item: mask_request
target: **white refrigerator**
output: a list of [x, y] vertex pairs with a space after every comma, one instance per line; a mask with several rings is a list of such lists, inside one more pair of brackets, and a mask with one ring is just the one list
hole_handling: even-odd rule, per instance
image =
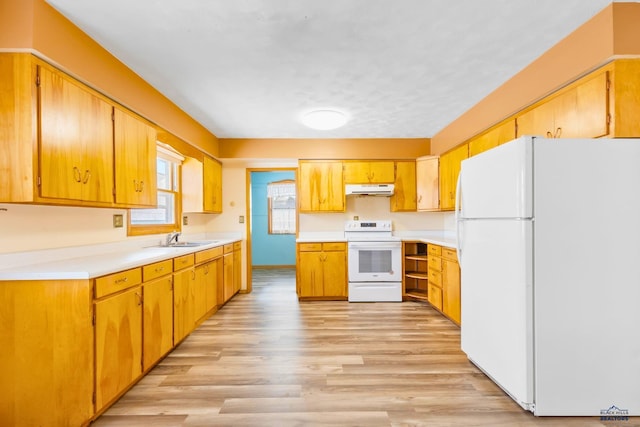
[[461, 346], [467, 357], [525, 409], [544, 416], [640, 416], [640, 139], [602, 139], [580, 140], [523, 137], [463, 161], [459, 177], [456, 219], [461, 277]]

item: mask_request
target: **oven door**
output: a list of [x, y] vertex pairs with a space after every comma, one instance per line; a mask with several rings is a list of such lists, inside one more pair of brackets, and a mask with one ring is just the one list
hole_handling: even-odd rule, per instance
[[401, 282], [402, 278], [401, 269], [401, 243], [397, 241], [382, 242], [362, 241], [348, 242], [348, 270], [349, 282]]

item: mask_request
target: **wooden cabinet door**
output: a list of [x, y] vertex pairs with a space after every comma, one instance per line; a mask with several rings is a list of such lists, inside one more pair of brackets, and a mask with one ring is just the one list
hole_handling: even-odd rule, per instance
[[237, 249], [235, 243], [234, 246], [233, 256], [234, 274], [233, 272], [234, 279], [233, 292], [234, 294], [240, 291], [241, 287], [242, 279], [242, 260], [241, 249], [239, 246]]
[[45, 67], [39, 67], [40, 83], [39, 87], [40, 99], [40, 142], [39, 146], [41, 183], [40, 190], [40, 197], [107, 203], [113, 202], [113, 149], [112, 106], [102, 99], [70, 79]]
[[323, 281], [323, 265], [321, 256], [323, 252], [299, 252], [298, 272], [299, 282], [299, 297], [324, 296]]
[[409, 211], [416, 211], [417, 206], [416, 189], [416, 161], [398, 161], [395, 165], [394, 195], [390, 199], [390, 210], [394, 212]]
[[515, 119], [512, 119], [471, 140], [469, 143], [469, 157], [474, 156], [497, 146], [510, 141], [516, 138], [516, 132]]
[[115, 167], [115, 199], [116, 203], [129, 206], [144, 207], [155, 207], [157, 203], [156, 174], [156, 159], [157, 155], [156, 130], [142, 120], [118, 108], [114, 108], [114, 145]]
[[442, 263], [443, 301], [442, 311], [459, 325], [461, 321], [461, 310], [460, 287], [460, 271], [459, 264], [455, 261], [442, 258]]
[[394, 161], [364, 161], [360, 162], [344, 162], [344, 182], [351, 184], [386, 183], [390, 183], [394, 182]]
[[222, 287], [223, 279], [223, 258], [221, 257], [213, 260], [209, 263], [209, 279], [206, 284], [205, 294], [206, 308], [207, 312], [215, 308], [218, 303], [218, 288]]
[[321, 253], [322, 271], [322, 277], [323, 285], [322, 296], [328, 296], [347, 297], [347, 283], [346, 260], [346, 251], [327, 251]]
[[194, 317], [193, 289], [195, 285], [195, 268], [190, 268], [174, 273], [173, 277], [174, 285], [174, 343], [177, 344], [189, 334], [193, 329], [194, 325], [193, 321]]
[[301, 161], [299, 167], [299, 190], [298, 192], [300, 212], [344, 212], [345, 208], [342, 162], [313, 162]]
[[194, 325], [207, 313], [207, 288], [211, 286], [210, 282], [215, 279], [216, 272], [215, 269], [215, 265], [213, 270], [210, 262], [197, 266], [195, 269], [196, 278], [194, 282], [193, 295], [194, 310], [192, 311], [193, 316], [192, 320]]
[[95, 303], [95, 336], [96, 378], [96, 411], [100, 410], [141, 375], [142, 371], [142, 293], [140, 285], [119, 294], [106, 298]]
[[170, 275], [143, 284], [143, 371], [147, 370], [172, 349], [173, 345], [173, 283], [172, 276]]
[[221, 164], [205, 155], [203, 162], [203, 205], [204, 212], [215, 213], [222, 213], [222, 173]]
[[451, 210], [455, 208], [455, 196], [457, 179], [460, 169], [462, 160], [466, 159], [468, 156], [468, 144], [463, 144], [444, 154], [440, 158], [439, 174], [440, 176], [440, 208], [443, 210]]
[[603, 72], [591, 77], [580, 83], [576, 87], [560, 97], [563, 102], [560, 106], [561, 110], [556, 113], [555, 126], [558, 137], [567, 138], [598, 138], [609, 134], [609, 117], [608, 102], [609, 97], [608, 80], [608, 72]]
[[223, 302], [227, 302], [233, 295], [234, 285], [234, 265], [233, 252], [224, 255], [223, 259], [224, 277], [223, 281], [224, 293], [223, 291], [224, 298]]
[[430, 157], [416, 160], [416, 192], [417, 196], [416, 205], [418, 211], [430, 211], [439, 209], [439, 157]]

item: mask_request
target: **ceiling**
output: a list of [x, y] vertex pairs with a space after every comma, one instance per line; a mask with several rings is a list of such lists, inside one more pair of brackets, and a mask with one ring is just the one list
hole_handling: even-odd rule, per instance
[[[175, 0], [45, 0], [219, 138], [418, 138], [431, 137], [610, 3], [604, 0]], [[299, 121], [300, 114], [316, 108], [338, 108], [351, 116], [346, 126], [326, 132], [307, 129]]]

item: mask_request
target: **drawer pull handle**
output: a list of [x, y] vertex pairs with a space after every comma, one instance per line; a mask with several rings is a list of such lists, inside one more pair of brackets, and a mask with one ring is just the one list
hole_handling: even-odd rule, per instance
[[128, 281], [128, 277], [125, 277], [115, 280], [116, 285], [117, 284], [124, 283]]
[[155, 269], [155, 272], [160, 272], [164, 270], [164, 269], [163, 265], [162, 267], [159, 267]]

